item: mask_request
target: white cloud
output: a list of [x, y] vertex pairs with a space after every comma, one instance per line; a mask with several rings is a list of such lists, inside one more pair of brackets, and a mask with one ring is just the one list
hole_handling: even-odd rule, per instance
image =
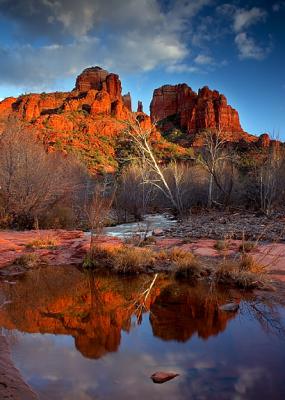
[[201, 54], [199, 54], [194, 60], [195, 63], [199, 65], [210, 65], [214, 63], [214, 62], [213, 58], [207, 55]]
[[265, 58], [268, 54], [270, 50], [270, 48], [269, 47], [265, 48], [262, 47], [257, 44], [254, 39], [248, 36], [246, 32], [242, 32], [238, 34], [237, 34], [235, 38], [235, 42], [238, 48], [239, 52], [239, 58], [242, 59], [250, 59], [261, 60]]
[[252, 36], [248, 34], [248, 29], [253, 25], [266, 21], [268, 14], [265, 10], [261, 8], [255, 7], [248, 9], [243, 8], [239, 8], [235, 5], [231, 4], [224, 4], [216, 8], [219, 15], [229, 18], [232, 22], [232, 32], [235, 33], [235, 38], [234, 40], [239, 52], [239, 59], [249, 59], [262, 60], [268, 55], [271, 50], [271, 44], [264, 45], [260, 45]]
[[197, 67], [181, 63], [182, 64], [175, 64], [169, 65], [166, 69], [167, 72], [174, 73], [196, 73], [201, 71], [197, 68]]
[[[74, 71], [78, 72], [83, 68], [93, 65], [98, 65], [116, 72], [149, 71], [158, 67], [176, 71], [184, 69], [194, 72], [194, 67], [186, 66], [186, 58], [191, 53], [184, 35], [189, 32], [192, 20], [203, 7], [211, 2], [211, 0], [185, 0], [181, 6], [181, 0], [170, 0], [166, 9], [162, 8], [159, 0], [80, 0], [36, 0], [13, 0], [14, 7], [8, 0], [0, 0], [0, 12], [16, 22], [21, 36], [21, 43], [26, 41], [26, 45], [19, 44], [12, 47], [0, 47], [1, 62], [0, 67], [0, 81], [16, 85], [21, 84], [31, 88], [40, 88], [44, 89], [58, 78], [64, 78]], [[44, 37], [49, 38], [49, 45], [33, 47], [33, 41], [35, 37], [39, 38]]]
[[267, 13], [266, 11], [256, 7], [251, 8], [253, 9], [248, 10], [244, 9], [237, 9], [234, 15], [234, 23], [233, 27], [235, 32], [240, 32], [252, 25], [261, 22], [265, 21], [267, 17]]

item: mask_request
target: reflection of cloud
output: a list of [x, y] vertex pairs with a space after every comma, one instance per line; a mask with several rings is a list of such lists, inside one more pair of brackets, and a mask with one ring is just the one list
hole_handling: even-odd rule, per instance
[[[176, 353], [165, 355], [159, 355], [141, 351], [140, 347], [131, 349], [123, 353], [119, 352], [99, 360], [91, 360], [84, 358], [71, 345], [73, 338], [65, 336], [59, 347], [58, 336], [50, 335], [19, 335], [19, 340], [13, 349], [14, 356], [17, 360], [17, 365], [30, 385], [41, 395], [41, 399], [66, 400], [92, 400], [100, 393], [100, 398], [112, 398], [112, 393], [116, 392], [116, 399], [121, 400], [128, 398], [136, 398], [138, 391], [153, 399], [159, 399], [161, 391], [167, 396], [180, 400], [185, 399], [178, 390], [186, 371], [181, 367], [176, 367]], [[158, 369], [172, 370], [168, 362], [173, 357], [172, 368], [181, 375], [178, 380], [164, 386], [154, 385], [150, 379], [150, 375]], [[187, 353], [183, 354], [183, 360], [187, 359]]]
[[245, 368], [240, 371], [240, 375], [238, 380], [236, 384], [235, 385], [235, 391], [238, 393], [234, 395], [234, 400], [240, 400], [245, 398], [244, 396], [248, 391], [250, 389], [259, 381], [263, 378], [265, 374], [265, 370], [262, 368], [256, 367], [254, 368]]

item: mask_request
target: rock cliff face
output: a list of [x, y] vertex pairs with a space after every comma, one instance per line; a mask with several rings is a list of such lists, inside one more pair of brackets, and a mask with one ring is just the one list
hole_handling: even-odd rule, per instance
[[[117, 75], [104, 70], [99, 67], [93, 67], [85, 70], [77, 77], [75, 89], [70, 92], [60, 92], [22, 95], [18, 98], [8, 98], [0, 102], [0, 121], [13, 115], [33, 125], [49, 150], [56, 149], [77, 154], [87, 165], [91, 172], [103, 170], [111, 173], [116, 167], [115, 153], [116, 141], [125, 126], [123, 121], [133, 121], [139, 114], [141, 122], [151, 126], [150, 119], [145, 113], [132, 113], [131, 100], [130, 94], [122, 96], [121, 82]], [[0, 132], [3, 127], [0, 123]]]
[[[138, 102], [137, 112], [132, 112], [132, 105], [130, 92], [122, 96], [121, 82], [118, 75], [109, 72], [99, 67], [92, 67], [86, 69], [77, 77], [75, 87], [72, 91], [23, 95], [17, 98], [10, 97], [0, 102], [0, 135], [3, 130], [5, 122], [10, 116], [14, 116], [34, 127], [48, 150], [59, 150], [67, 153], [71, 152], [81, 159], [93, 174], [99, 171], [112, 172], [118, 167], [116, 159], [116, 148], [119, 137], [126, 126], [125, 122], [133, 122], [137, 117], [142, 127], [152, 130], [152, 139], [167, 158], [175, 156], [174, 151], [179, 155], [185, 154], [185, 147], [204, 145], [196, 133], [207, 128], [216, 128], [220, 126], [227, 140], [242, 143], [246, 150], [253, 141], [258, 147], [268, 147], [271, 143], [268, 135], [264, 135], [259, 139], [244, 132], [240, 124], [237, 111], [227, 104], [226, 98], [217, 91], [205, 87], [196, 93], [185, 84], [173, 86], [167, 85], [155, 90], [151, 104], [151, 118], [144, 113], [142, 102]], [[158, 121], [161, 133], [167, 133], [177, 129], [189, 135], [186, 143], [178, 142], [179, 146], [174, 147], [173, 143], [163, 140], [159, 131], [151, 124]]]
[[195, 134], [205, 129], [221, 129], [229, 140], [239, 140], [247, 136], [250, 142], [250, 136], [245, 133], [240, 124], [238, 112], [229, 105], [228, 106], [226, 97], [215, 90], [211, 90], [206, 86], [199, 90], [197, 95], [187, 84], [180, 84], [174, 86], [166, 85], [159, 88], [154, 91], [153, 98], [150, 107], [152, 121], [160, 122], [163, 131], [168, 131], [174, 128], [178, 129], [189, 134]]

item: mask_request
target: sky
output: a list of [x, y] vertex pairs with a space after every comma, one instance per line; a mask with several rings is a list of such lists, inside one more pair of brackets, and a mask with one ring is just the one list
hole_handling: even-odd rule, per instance
[[120, 75], [124, 93], [131, 91], [134, 110], [138, 100], [142, 100], [145, 112], [149, 113], [149, 105], [154, 89], [164, 84], [186, 83], [195, 91], [206, 85], [225, 94], [230, 104], [239, 111], [242, 126], [246, 131], [257, 135], [266, 132], [285, 140], [285, 1], [277, 0], [269, 1], [261, 0], [238, 1], [205, 0], [0, 0], [0, 99], [25, 93], [70, 90], [74, 87], [76, 76], [85, 68], [97, 65]]

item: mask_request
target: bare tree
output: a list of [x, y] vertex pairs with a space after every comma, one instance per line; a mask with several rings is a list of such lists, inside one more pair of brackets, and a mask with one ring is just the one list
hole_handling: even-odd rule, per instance
[[127, 220], [127, 214], [132, 215], [136, 220], [140, 220], [145, 213], [150, 202], [154, 195], [154, 191], [152, 185], [146, 183], [144, 178], [145, 174], [145, 171], [140, 164], [136, 162], [124, 168], [118, 182], [119, 184], [116, 192], [115, 205], [119, 216], [122, 211], [124, 213], [124, 217], [125, 223]]
[[226, 191], [222, 181], [222, 176], [221, 172], [226, 166], [230, 167], [231, 177], [233, 174], [233, 154], [229, 154], [225, 147], [226, 143], [226, 140], [221, 129], [219, 128], [216, 130], [208, 130], [203, 133], [204, 146], [201, 151], [200, 155], [197, 160], [209, 174], [208, 197], [208, 207], [211, 207], [213, 203], [213, 189], [215, 184], [220, 191], [225, 197], [227, 203], [228, 201], [232, 190], [233, 182], [230, 176], [229, 184]]
[[137, 154], [138, 158], [137, 158], [140, 162], [143, 173], [143, 183], [152, 185], [166, 197], [174, 208], [176, 210], [180, 213], [181, 211], [178, 203], [165, 176], [164, 171], [156, 157], [152, 145], [151, 141], [152, 127], [147, 128], [140, 124], [139, 120], [136, 120], [132, 123], [127, 123], [126, 133], [130, 138], [134, 145], [135, 150]]
[[280, 147], [278, 143], [269, 148], [267, 158], [257, 172], [257, 181], [259, 197], [260, 205], [261, 210], [267, 215], [271, 214], [278, 197], [278, 194], [282, 191], [282, 187], [280, 186], [281, 180], [281, 171], [283, 160]]
[[91, 249], [95, 242], [97, 237], [101, 234], [104, 227], [113, 203], [115, 192], [114, 188], [110, 187], [109, 183], [106, 179], [101, 182], [96, 182], [95, 186], [92, 191], [91, 198], [89, 198], [88, 189], [86, 195], [86, 199], [84, 207], [85, 216], [86, 216], [91, 235]]
[[36, 132], [29, 126], [22, 123], [14, 118], [7, 123], [3, 132], [0, 138], [0, 202], [2, 210], [2, 215], [6, 215], [10, 220], [11, 224], [20, 227], [37, 227], [39, 217], [48, 211], [53, 207], [62, 199], [75, 189], [78, 184], [76, 170], [78, 166], [74, 161], [57, 152], [47, 153], [44, 147], [39, 141], [36, 136]]

